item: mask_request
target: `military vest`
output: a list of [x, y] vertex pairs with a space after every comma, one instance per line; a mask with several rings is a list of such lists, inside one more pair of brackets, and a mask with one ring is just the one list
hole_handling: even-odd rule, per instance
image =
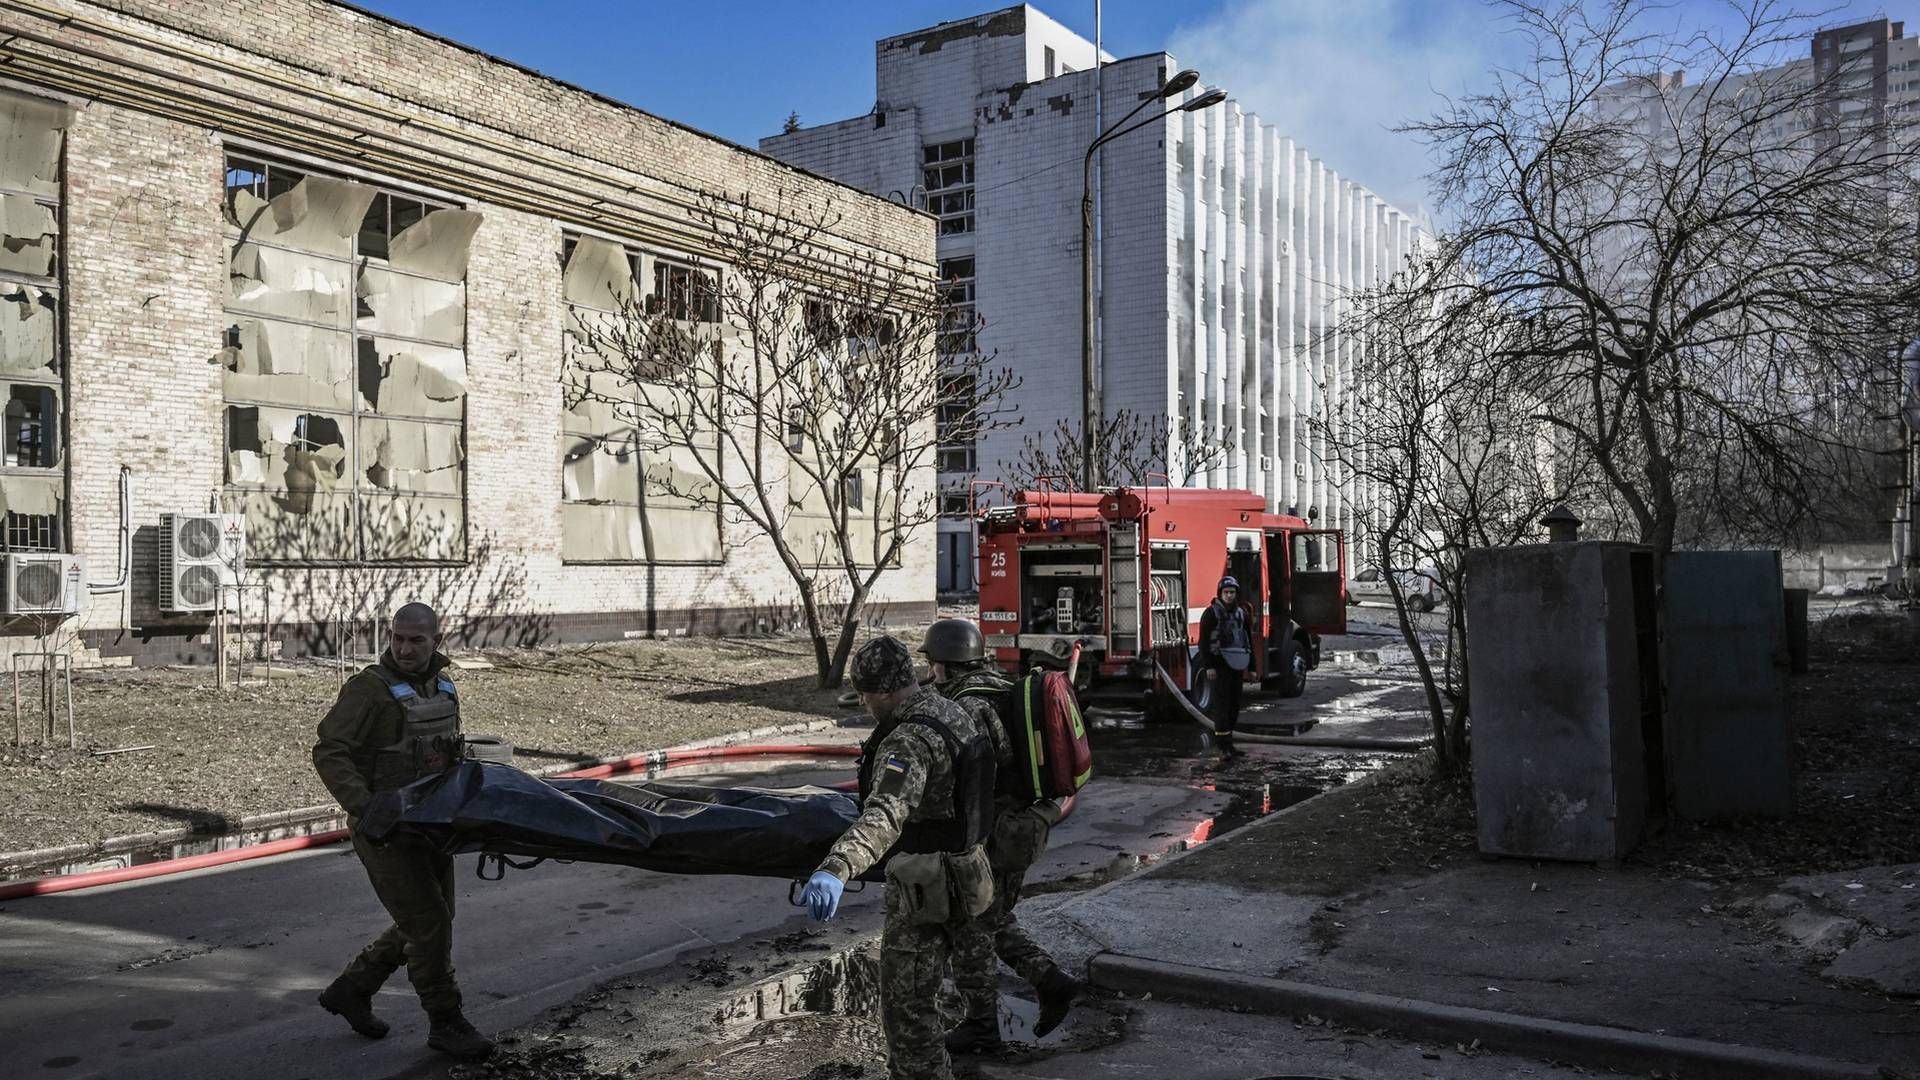
[[938, 734], [949, 755], [953, 772], [952, 805], [948, 816], [926, 820], [910, 820], [904, 824], [900, 837], [888, 853], [920, 854], [941, 852], [960, 854], [988, 841], [995, 817], [993, 806], [996, 766], [993, 744], [984, 731], [978, 729], [964, 741], [947, 724], [934, 716], [913, 714], [881, 724], [863, 745], [859, 776], [859, 793], [863, 803], [872, 790], [876, 752], [887, 737], [903, 724], [919, 724]]
[[371, 786], [375, 791], [395, 789], [451, 767], [462, 758], [464, 746], [460, 731], [458, 700], [453, 682], [444, 675], [436, 675], [427, 694], [420, 693], [412, 683], [379, 663], [364, 670], [380, 679], [403, 711], [401, 735], [394, 744], [374, 749]]

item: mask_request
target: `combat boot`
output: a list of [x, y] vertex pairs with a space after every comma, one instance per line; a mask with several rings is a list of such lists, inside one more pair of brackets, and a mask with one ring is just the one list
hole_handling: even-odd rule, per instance
[[440, 1016], [430, 1017], [430, 1027], [427, 1042], [428, 1047], [461, 1061], [481, 1061], [490, 1056], [494, 1049], [493, 1042], [478, 1032], [461, 1013], [456, 1012]]
[[996, 1017], [977, 1017], [964, 1020], [946, 1033], [945, 1040], [946, 1050], [953, 1055], [986, 1054], [1001, 1052], [1005, 1047]]
[[370, 1039], [381, 1039], [389, 1033], [389, 1025], [372, 1012], [372, 997], [359, 991], [336, 979], [318, 995], [318, 1003], [327, 1011], [346, 1020], [354, 1031]]
[[1044, 1037], [1056, 1029], [1065, 1018], [1076, 1000], [1085, 990], [1082, 984], [1057, 968], [1052, 968], [1035, 987], [1040, 1008], [1033, 1031], [1036, 1038]]

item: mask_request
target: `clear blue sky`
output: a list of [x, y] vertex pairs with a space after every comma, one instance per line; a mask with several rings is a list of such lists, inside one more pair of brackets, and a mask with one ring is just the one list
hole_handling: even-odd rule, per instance
[[[356, 0], [365, 7], [670, 118], [748, 145], [778, 131], [790, 111], [799, 111], [804, 123], [815, 124], [862, 114], [872, 106], [874, 94], [873, 46], [876, 39], [1009, 6], [997, 0], [785, 0], [717, 0], [708, 4], [664, 3], [657, 0], [566, 0], [540, 5], [492, 0]], [[1163, 48], [1176, 25], [1221, 7], [1223, 0], [1165, 3], [1121, 0], [1106, 3], [1107, 50], [1119, 57]], [[1090, 39], [1093, 33], [1093, 0], [1035, 5]]]
[[[705, 4], [651, 0], [554, 0], [541, 4], [488, 0], [357, 0], [378, 12], [750, 147], [779, 129], [791, 110], [808, 126], [866, 113], [874, 101], [873, 42], [881, 38], [1007, 6], [994, 0], [714, 0]], [[1409, 209], [1425, 197], [1424, 149], [1389, 129], [1434, 107], [1437, 92], [1457, 93], [1483, 79], [1491, 65], [1514, 62], [1500, 22], [1483, 0], [1110, 0], [1104, 5], [1105, 47], [1117, 57], [1167, 49], [1337, 169]], [[1727, 0], [1674, 0], [1659, 7], [1659, 18], [1690, 29], [1727, 19]], [[1091, 39], [1093, 0], [1043, 0], [1034, 6]], [[1823, 24], [1884, 12], [1896, 19], [1920, 15], [1864, 0], [1846, 0], [1819, 16]]]

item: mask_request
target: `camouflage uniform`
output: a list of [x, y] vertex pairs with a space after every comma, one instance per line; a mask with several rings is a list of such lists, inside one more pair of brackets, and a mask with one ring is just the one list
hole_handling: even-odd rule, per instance
[[[1024, 801], [1000, 791], [995, 798], [995, 828], [987, 850], [994, 879], [994, 899], [987, 912], [969, 925], [956, 946], [954, 981], [965, 1006], [965, 1019], [997, 1024], [999, 996], [996, 956], [1029, 983], [1038, 986], [1057, 968], [1052, 958], [1018, 923], [1013, 909], [1020, 897], [1025, 874], [1044, 850], [1050, 828], [1061, 820], [1058, 800]], [[997, 762], [1003, 771], [1011, 766], [1012, 746], [994, 702], [1013, 685], [997, 672], [974, 669], [935, 687], [939, 692], [964, 707], [992, 736]]]
[[[862, 777], [870, 777], [860, 817], [835, 844], [818, 869], [850, 881], [890, 854], [912, 826], [940, 827], [954, 821], [960, 770], [946, 739], [921, 719], [942, 724], [962, 746], [984, 736], [972, 715], [932, 691], [921, 688], [902, 702], [893, 716], [882, 722], [863, 748]], [[927, 923], [913, 918], [909, 891], [896, 880], [896, 862], [888, 862], [880, 980], [880, 1012], [888, 1049], [889, 1076], [896, 1080], [951, 1080], [950, 1062], [944, 1043], [945, 1030], [936, 1001], [957, 943], [976, 916], [954, 909], [943, 922]], [[913, 660], [903, 646], [887, 637], [864, 647], [855, 659], [854, 686], [875, 693], [911, 685]], [[978, 853], [982, 877], [986, 874], [984, 853]]]
[[[422, 1006], [431, 1018], [460, 1015], [462, 999], [453, 974], [452, 939], [455, 894], [452, 858], [421, 839], [398, 837], [380, 844], [367, 839], [357, 826], [374, 795], [374, 749], [389, 746], [401, 739], [406, 711], [377, 672], [370, 667], [343, 684], [337, 701], [320, 724], [312, 756], [317, 774], [349, 816], [353, 844], [376, 894], [394, 921], [353, 959], [338, 981], [369, 997], [403, 964]], [[425, 672], [405, 677], [418, 693], [434, 693], [449, 661], [436, 652]], [[380, 665], [395, 673], [399, 670], [389, 652]]]

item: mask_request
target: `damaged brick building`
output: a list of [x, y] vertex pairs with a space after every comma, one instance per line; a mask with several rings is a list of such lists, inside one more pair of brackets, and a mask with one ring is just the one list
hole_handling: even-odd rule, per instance
[[[608, 450], [606, 410], [566, 401], [563, 371], [568, 320], [593, 314], [589, 282], [613, 280], [678, 318], [709, 321], [728, 270], [704, 253], [691, 211], [700, 193], [829, 201], [843, 217], [832, 241], [933, 267], [934, 223], [921, 214], [414, 29], [328, 0], [268, 0], [238, 8], [202, 0], [0, 0], [0, 302], [0, 363], [9, 386], [0, 490], [8, 554], [72, 553], [73, 616], [8, 618], [7, 649], [21, 649], [55, 623], [102, 655], [206, 658], [209, 616], [162, 609], [170, 541], [161, 514], [235, 513], [245, 521], [246, 573], [233, 601], [271, 615], [287, 650], [317, 647], [343, 615], [365, 619], [411, 597], [441, 605], [467, 640], [517, 643], [755, 627], [780, 622], [793, 589], [770, 548], [706, 508], [649, 493], [648, 468], [683, 469], [672, 450], [645, 462]], [[877, 600], [899, 619], [931, 612], [933, 537], [929, 530], [881, 580]]]

